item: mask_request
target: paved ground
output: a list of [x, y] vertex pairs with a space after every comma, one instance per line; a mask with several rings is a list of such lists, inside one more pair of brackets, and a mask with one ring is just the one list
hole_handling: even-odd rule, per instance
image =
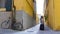
[[15, 31], [8, 29], [0, 29], [0, 34], [60, 34], [60, 31], [53, 31], [47, 27], [45, 27], [45, 31], [40, 31], [39, 28], [39, 24], [31, 28], [24, 31]]

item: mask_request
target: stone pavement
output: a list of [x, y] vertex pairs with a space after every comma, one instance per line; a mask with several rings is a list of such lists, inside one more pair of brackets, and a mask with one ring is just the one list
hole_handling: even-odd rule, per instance
[[41, 26], [39, 24], [29, 29], [22, 31], [16, 31], [8, 29], [1, 29], [0, 27], [0, 34], [60, 34], [60, 31], [54, 31], [49, 28], [46, 26], [45, 27], [45, 31], [43, 31], [39, 30], [39, 26]]

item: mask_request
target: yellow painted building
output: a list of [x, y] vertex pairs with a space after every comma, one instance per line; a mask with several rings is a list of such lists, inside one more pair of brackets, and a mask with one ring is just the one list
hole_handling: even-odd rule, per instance
[[29, 14], [31, 16], [33, 16], [34, 7], [34, 3], [33, 0], [14, 0], [14, 3], [16, 7], [16, 10], [25, 10], [25, 12]]
[[[36, 12], [34, 10], [34, 4], [33, 0], [14, 0], [14, 3], [16, 7], [16, 10], [23, 10], [29, 15], [32, 17], [33, 17], [33, 12]], [[36, 22], [38, 23], [39, 22], [39, 18], [36, 16]], [[35, 13], [35, 14], [36, 14], [37, 13]]]
[[60, 0], [48, 0], [48, 4], [46, 4], [47, 6], [45, 10], [45, 16], [49, 17], [47, 19], [47, 25], [54, 30], [60, 30], [60, 14], [59, 16], [60, 12]]
[[[34, 7], [34, 3], [33, 0], [14, 0], [14, 4], [16, 8], [16, 22], [21, 22], [22, 23], [22, 20], [23, 20], [23, 29], [27, 29], [33, 26], [36, 25], [36, 22], [38, 22], [38, 17], [36, 16], [36, 12]], [[2, 15], [5, 14], [6, 16], [4, 16], [4, 17], [3, 16], [0, 16], [1, 18], [3, 17], [4, 18], [4, 17], [7, 17], [7, 18], [5, 18], [6, 20], [9, 16], [12, 16], [10, 15], [11, 14], [11, 12], [9, 12], [8, 11], [6, 12], [6, 10], [5, 7], [2, 8], [2, 9], [0, 8], [1, 11], [4, 8], [4, 10], [5, 12], [3, 12], [2, 11], [0, 12], [0, 14], [2, 14]], [[4, 0], [3, 1], [1, 0], [0, 4], [1, 3], [1, 5], [4, 4], [4, 6], [5, 6], [5, 3], [2, 3], [5, 2]], [[0, 20], [2, 24], [3, 19]], [[1, 6], [0, 6], [1, 7]]]

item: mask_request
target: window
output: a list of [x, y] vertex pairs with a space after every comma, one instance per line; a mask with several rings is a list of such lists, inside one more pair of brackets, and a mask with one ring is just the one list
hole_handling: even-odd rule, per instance
[[6, 11], [12, 11], [12, 0], [6, 0], [5, 5]]

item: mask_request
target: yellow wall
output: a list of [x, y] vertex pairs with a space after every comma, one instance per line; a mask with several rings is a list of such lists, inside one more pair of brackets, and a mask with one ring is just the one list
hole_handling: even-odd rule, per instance
[[54, 16], [53, 11], [53, 0], [49, 0], [48, 5], [46, 9], [46, 13], [48, 17], [47, 21], [49, 22], [47, 23], [49, 27], [53, 28], [53, 14]]
[[22, 10], [23, 4], [23, 0], [14, 0], [14, 5], [16, 6], [16, 10]]
[[49, 0], [49, 5], [48, 3], [49, 10], [48, 8], [49, 13], [48, 16], [49, 26], [52, 28], [54, 28], [54, 15], [53, 4], [53, 0]]
[[55, 7], [54, 5], [55, 9], [55, 26], [57, 30], [60, 30], [60, 0], [54, 0], [54, 3]]
[[49, 26], [54, 30], [60, 30], [60, 0], [49, 0], [48, 9], [47, 8], [48, 18], [48, 26]]
[[[34, 7], [33, 6], [35, 6], [33, 5], [33, 0], [27, 0], [27, 1], [26, 0], [14, 0], [14, 3], [16, 7], [16, 10], [24, 10], [26, 13], [29, 14], [30, 16], [33, 16]], [[30, 3], [28, 4], [27, 1]], [[30, 5], [29, 4], [30, 4]]]

